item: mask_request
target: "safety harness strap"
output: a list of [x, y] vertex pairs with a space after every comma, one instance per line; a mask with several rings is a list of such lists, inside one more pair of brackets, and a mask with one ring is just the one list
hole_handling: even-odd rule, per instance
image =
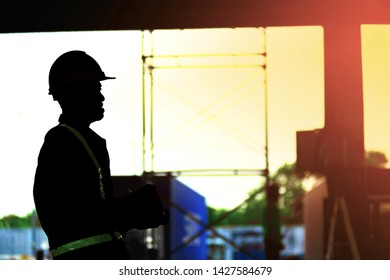
[[99, 244], [115, 240], [119, 240], [123, 238], [119, 232], [114, 232], [114, 234], [103, 234], [90, 237], [70, 242], [59, 247], [50, 250], [51, 253], [54, 258], [58, 256], [69, 252], [75, 250], [90, 246]]
[[104, 200], [106, 196], [105, 193], [103, 185], [103, 180], [102, 171], [100, 166], [95, 156], [90, 147], [85, 139], [77, 130], [70, 126], [65, 124], [61, 124], [58, 126], [64, 127], [66, 128], [76, 136], [81, 142], [84, 146], [91, 158], [93, 162], [97, 169], [99, 177], [99, 186], [101, 197]]

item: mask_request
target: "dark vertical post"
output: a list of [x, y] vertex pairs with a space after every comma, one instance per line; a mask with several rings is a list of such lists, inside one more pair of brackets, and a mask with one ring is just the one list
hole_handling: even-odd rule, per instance
[[361, 168], [364, 164], [364, 134], [363, 101], [362, 72], [361, 38], [360, 31], [360, 25], [343, 23], [345, 24], [327, 24], [324, 29], [325, 81], [325, 129], [327, 144], [327, 162], [328, 166], [340, 166], [348, 168]]
[[264, 228], [264, 238], [266, 259], [271, 260], [275, 260], [280, 259], [280, 251], [282, 250], [283, 246], [281, 242], [281, 235], [280, 216], [278, 204], [279, 196], [279, 185], [269, 182], [266, 186], [266, 201], [265, 214], [263, 218]]
[[[333, 24], [329, 22], [324, 28], [325, 62], [325, 126], [321, 143], [319, 160], [327, 179], [328, 192], [329, 196], [328, 202], [336, 201], [336, 197], [344, 197], [351, 217], [352, 229], [357, 238], [359, 249], [363, 254], [363, 258], [367, 257], [368, 239], [368, 233], [369, 217], [367, 200], [365, 194], [365, 188], [364, 167], [365, 163], [363, 94], [361, 40], [360, 24], [344, 23]], [[348, 248], [340, 251], [334, 258], [345, 258]]]

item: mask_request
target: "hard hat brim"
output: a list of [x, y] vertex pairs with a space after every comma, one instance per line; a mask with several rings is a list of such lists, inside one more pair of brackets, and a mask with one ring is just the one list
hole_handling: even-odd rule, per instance
[[116, 79], [116, 77], [106, 77], [105, 75], [105, 77], [101, 79], [101, 81], [106, 80], [112, 79]]

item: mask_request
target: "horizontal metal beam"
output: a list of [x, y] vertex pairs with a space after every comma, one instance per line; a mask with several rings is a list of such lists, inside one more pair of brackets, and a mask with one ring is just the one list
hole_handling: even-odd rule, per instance
[[154, 171], [149, 175], [158, 176], [171, 176], [175, 177], [184, 176], [266, 176], [269, 172], [265, 169], [200, 169], [196, 170], [187, 170], [165, 171]]
[[71, 31], [113, 30], [144, 30], [167, 29], [216, 28], [274, 26], [291, 26], [341, 24], [390, 24], [390, 1], [384, 0], [286, 0], [198, 0], [194, 1], [172, 0], [134, 0], [130, 1], [114, 0], [95, 1], [91, 0], [47, 1], [36, 1], [22, 0], [20, 1], [7, 1], [2, 4], [0, 15], [0, 33], [28, 32]]

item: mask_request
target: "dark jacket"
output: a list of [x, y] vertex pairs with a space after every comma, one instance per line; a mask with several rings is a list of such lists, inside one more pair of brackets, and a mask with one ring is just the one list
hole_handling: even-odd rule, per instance
[[[39, 155], [33, 191], [36, 209], [43, 229], [47, 235], [51, 249], [86, 238], [103, 234], [108, 234], [115, 236], [116, 231], [124, 234], [132, 228], [142, 229], [155, 227], [168, 222], [168, 213], [164, 210], [158, 193], [154, 185], [143, 184], [142, 180], [136, 183], [143, 187], [133, 193], [121, 198], [114, 198], [110, 170], [109, 157], [106, 146], [106, 141], [87, 127], [80, 127], [70, 120], [61, 116], [59, 124], [65, 124], [74, 128], [85, 138], [102, 171], [104, 196], [102, 196], [98, 170], [86, 148], [77, 136], [67, 128], [60, 125], [53, 128], [47, 133]], [[110, 243], [106, 242], [99, 245], [89, 246], [65, 254], [60, 258], [95, 259], [121, 259], [126, 258], [127, 254], [122, 240], [117, 240]]]
[[46, 136], [39, 155], [33, 191], [36, 209], [43, 229], [48, 236], [50, 247], [54, 248], [69, 242], [100, 234], [111, 233], [118, 230], [115, 219], [115, 211], [113, 207], [113, 194], [109, 162], [109, 157], [106, 146], [106, 141], [90, 129], [77, 127], [60, 118], [60, 123], [65, 123], [73, 127], [83, 135], [94, 154], [102, 170], [105, 199], [102, 199], [99, 187], [99, 174], [91, 158], [81, 141], [65, 127], [57, 126], [51, 129]]

